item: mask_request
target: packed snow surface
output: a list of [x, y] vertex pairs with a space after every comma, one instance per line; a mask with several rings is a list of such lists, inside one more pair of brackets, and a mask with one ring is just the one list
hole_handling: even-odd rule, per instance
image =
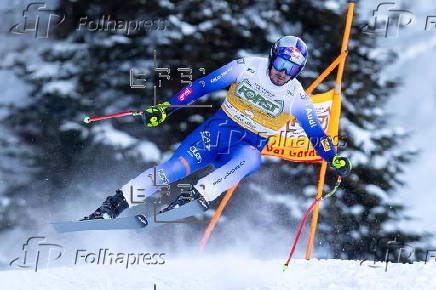
[[191, 258], [173, 258], [169, 256], [165, 258], [165, 263], [161, 265], [132, 265], [126, 269], [125, 265], [75, 265], [67, 267], [53, 267], [40, 270], [16, 270], [0, 271], [1, 289], [108, 289], [191, 289], [340, 289], [374, 289], [436, 289], [436, 261], [418, 262], [411, 264], [396, 264], [388, 263], [386, 272], [386, 263], [369, 261], [362, 263], [355, 260], [324, 260], [314, 259], [310, 260], [298, 259], [292, 260], [287, 271], [283, 272], [282, 268], [283, 260], [262, 260], [245, 257], [216, 255], [216, 256], [199, 256]]

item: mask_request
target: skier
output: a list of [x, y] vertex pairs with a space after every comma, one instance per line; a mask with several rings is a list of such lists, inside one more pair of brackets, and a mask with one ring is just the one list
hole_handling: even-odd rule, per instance
[[[307, 46], [299, 37], [285, 36], [272, 45], [268, 58], [258, 57], [247, 57], [234, 60], [182, 89], [168, 101], [160, 105], [188, 105], [207, 93], [230, 86], [225, 100], [218, 111], [190, 134], [181, 144], [169, 160], [153, 168], [148, 169], [117, 190], [115, 195], [107, 197], [100, 207], [84, 219], [103, 219], [115, 218], [124, 210], [136, 204], [132, 199], [133, 193], [139, 191], [144, 200], [160, 188], [155, 184], [169, 184], [181, 179], [210, 164], [214, 165], [215, 170], [199, 180], [191, 190], [182, 193], [161, 212], [167, 211], [181, 206], [188, 202], [198, 199], [206, 207], [223, 192], [258, 169], [261, 163], [261, 152], [269, 137], [275, 134], [293, 117], [297, 119], [317, 152], [341, 176], [347, 176], [353, 167], [346, 157], [337, 155], [333, 144], [322, 128], [311, 100], [305, 93], [300, 83], [296, 78], [304, 68], [308, 55]], [[147, 127], [154, 127], [161, 123], [172, 113], [181, 107], [152, 107], [145, 110], [143, 116]]]

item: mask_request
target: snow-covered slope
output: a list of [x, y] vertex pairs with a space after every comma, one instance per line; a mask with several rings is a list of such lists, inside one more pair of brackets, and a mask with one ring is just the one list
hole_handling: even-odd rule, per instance
[[297, 259], [292, 261], [287, 271], [283, 272], [281, 268], [283, 261], [277, 260], [264, 261], [234, 256], [183, 258], [173, 259], [169, 256], [163, 265], [134, 265], [125, 270], [125, 265], [107, 265], [79, 266], [44, 269], [37, 272], [31, 271], [6, 271], [0, 272], [1, 289], [114, 289], [119, 290], [136, 289], [153, 289], [155, 284], [157, 289], [278, 289], [379, 289], [436, 289], [436, 264], [434, 260], [426, 263], [422, 262], [411, 264], [389, 264], [386, 273], [384, 263], [379, 262], [375, 264], [379, 268], [369, 267], [374, 263], [369, 261], [362, 264], [358, 261], [334, 260], [309, 260]]

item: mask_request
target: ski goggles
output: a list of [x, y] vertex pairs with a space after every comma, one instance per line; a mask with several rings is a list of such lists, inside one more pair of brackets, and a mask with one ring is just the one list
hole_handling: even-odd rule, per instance
[[273, 62], [272, 64], [275, 69], [279, 71], [285, 70], [285, 74], [289, 76], [294, 77], [300, 72], [303, 66], [304, 65], [299, 65], [291, 61], [286, 59], [281, 56], [277, 56]]

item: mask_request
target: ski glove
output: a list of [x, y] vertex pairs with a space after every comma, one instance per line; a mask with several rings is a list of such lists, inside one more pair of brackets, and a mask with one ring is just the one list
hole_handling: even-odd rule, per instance
[[[143, 113], [142, 116], [147, 127], [153, 127], [157, 126], [164, 121], [169, 114], [168, 111], [169, 107], [149, 107], [151, 108], [147, 108]], [[168, 102], [164, 102], [164, 103], [157, 105], [172, 105]]]
[[334, 169], [335, 169], [337, 174], [343, 177], [347, 176], [351, 171], [352, 167], [352, 165], [350, 161], [346, 157], [337, 155], [333, 157], [330, 163], [330, 166]]

